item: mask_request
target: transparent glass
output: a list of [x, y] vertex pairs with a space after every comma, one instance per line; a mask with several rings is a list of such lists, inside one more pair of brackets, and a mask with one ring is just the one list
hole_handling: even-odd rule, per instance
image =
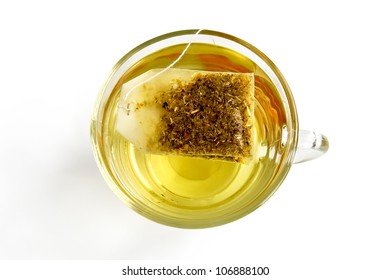
[[[101, 172], [112, 189], [122, 201], [139, 213], [156, 222], [172, 226], [186, 228], [201, 228], [221, 225], [239, 219], [261, 206], [278, 188], [283, 181], [293, 163], [310, 160], [326, 152], [328, 148], [328, 141], [322, 134], [299, 130], [297, 112], [292, 94], [282, 74], [268, 57], [252, 45], [232, 35], [210, 30], [182, 30], [157, 37], [138, 46], [125, 55], [114, 67], [98, 96], [91, 121], [91, 135], [93, 150]], [[253, 72], [256, 78], [256, 113], [258, 122], [256, 126], [257, 152], [252, 163], [246, 165], [180, 157], [145, 155], [136, 149], [115, 131], [116, 111], [119, 107], [118, 96], [122, 84], [153, 68], [170, 67], [212, 71]]]

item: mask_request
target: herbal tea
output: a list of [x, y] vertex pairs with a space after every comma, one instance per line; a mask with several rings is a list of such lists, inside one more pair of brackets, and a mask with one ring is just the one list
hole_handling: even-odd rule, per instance
[[196, 70], [254, 74], [254, 155], [252, 160], [245, 164], [220, 160], [170, 155], [156, 155], [146, 153], [134, 147], [116, 128], [117, 115], [120, 109], [120, 91], [122, 85], [152, 69], [165, 68], [179, 56], [187, 45], [183, 44], [170, 46], [145, 57], [132, 66], [119, 80], [105, 106], [102, 127], [103, 162], [105, 167], [119, 188], [120, 196], [131, 204], [142, 204], [150, 210], [141, 213], [160, 222], [169, 223], [166, 221], [159, 221], [156, 215], [164, 215], [177, 218], [199, 220], [201, 225], [203, 220], [211, 220], [216, 217], [223, 221], [222, 214], [229, 211], [241, 212], [250, 203], [261, 196], [268, 197], [276, 188], [269, 188], [276, 172], [283, 147], [282, 136], [286, 121], [282, 102], [274, 85], [267, 75], [254, 63], [248, 58], [233, 50], [212, 44], [200, 43], [192, 43], [182, 58], [174, 66], [175, 68]]

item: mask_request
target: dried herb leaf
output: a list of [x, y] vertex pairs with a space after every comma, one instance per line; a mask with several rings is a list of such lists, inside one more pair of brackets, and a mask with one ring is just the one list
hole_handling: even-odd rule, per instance
[[157, 134], [158, 149], [167, 153], [191, 156], [196, 156], [240, 162], [245, 162], [252, 158], [253, 142], [253, 75], [240, 73], [204, 72], [194, 73], [191, 80], [185, 82], [179, 79], [173, 80], [168, 90], [162, 92], [155, 101], [163, 109], [163, 113]]

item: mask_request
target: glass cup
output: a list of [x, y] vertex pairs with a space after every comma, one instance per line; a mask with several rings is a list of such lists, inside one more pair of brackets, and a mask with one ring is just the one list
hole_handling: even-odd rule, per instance
[[[99, 167], [109, 185], [119, 198], [141, 215], [162, 224], [184, 228], [203, 228], [221, 225], [238, 219], [250, 213], [263, 204], [277, 189], [283, 181], [292, 164], [313, 159], [325, 153], [328, 149], [328, 140], [321, 134], [310, 131], [299, 130], [298, 118], [293, 97], [287, 83], [278, 69], [268, 57], [252, 45], [232, 35], [210, 30], [183, 30], [159, 36], [138, 46], [125, 55], [115, 66], [104, 85], [97, 99], [91, 122], [91, 134], [93, 150]], [[138, 150], [115, 130], [116, 112], [120, 109], [119, 98], [121, 85], [151, 69], [167, 67], [226, 72], [250, 72], [255, 74], [255, 93], [256, 147], [254, 159], [250, 164], [243, 164], [213, 160], [161, 155], [153, 155], [145, 154]]]

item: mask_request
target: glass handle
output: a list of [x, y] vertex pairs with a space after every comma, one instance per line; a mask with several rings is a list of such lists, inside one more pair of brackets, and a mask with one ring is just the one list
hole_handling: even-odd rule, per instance
[[300, 130], [298, 137], [298, 143], [296, 152], [293, 163], [298, 163], [308, 161], [316, 158], [326, 153], [329, 147], [329, 143], [327, 138], [322, 134], [311, 131], [304, 130]]

